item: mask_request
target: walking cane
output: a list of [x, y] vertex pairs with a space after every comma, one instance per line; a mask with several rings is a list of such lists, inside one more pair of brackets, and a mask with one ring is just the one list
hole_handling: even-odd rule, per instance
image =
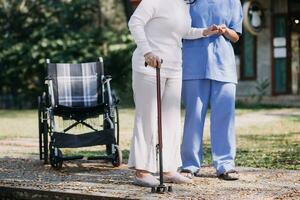
[[[167, 191], [170, 192], [172, 192], [172, 186], [168, 186], [168, 187], [164, 184], [163, 177], [163, 154], [162, 150], [163, 146], [162, 137], [162, 126], [161, 107], [161, 93], [160, 74], [160, 68], [158, 67], [156, 67], [156, 77], [157, 97], [157, 112], [158, 136], [158, 143], [156, 146], [156, 153], [158, 154], [159, 160], [159, 178], [160, 182], [159, 186], [155, 187], [152, 187], [151, 190], [152, 193], [163, 193]], [[145, 67], [147, 67], [147, 63], [145, 63]], [[163, 60], [161, 60], [161, 63], [163, 63]]]

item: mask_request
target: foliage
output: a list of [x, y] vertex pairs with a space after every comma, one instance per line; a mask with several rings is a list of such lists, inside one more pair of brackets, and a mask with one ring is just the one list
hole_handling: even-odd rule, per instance
[[132, 53], [135, 47], [134, 43], [133, 43], [129, 37], [124, 37], [123, 40], [123, 48], [119, 47], [115, 49], [111, 49], [107, 57], [105, 57], [106, 63], [105, 63], [107, 67], [105, 68], [107, 74], [111, 74], [113, 78], [112, 84], [113, 86], [117, 91], [118, 96], [121, 98], [121, 104], [124, 106], [131, 106], [133, 105], [133, 101], [131, 85], [131, 63]]
[[[129, 34], [126, 28], [126, 19], [117, 0], [41, 0], [37, 1], [31, 0], [0, 0], [0, 97], [10, 95], [14, 101], [11, 106], [30, 107], [34, 106], [37, 95], [42, 91], [42, 87], [45, 75], [45, 70], [44, 63], [46, 58], [50, 58], [54, 62], [75, 62], [94, 61], [100, 56], [104, 56], [110, 73], [114, 77], [116, 82], [124, 86], [123, 81], [130, 73], [130, 53], [127, 47], [132, 43], [129, 39], [124, 36]], [[109, 46], [121, 43], [126, 45], [119, 51], [115, 50], [111, 51]], [[120, 88], [118, 84], [114, 84]]]

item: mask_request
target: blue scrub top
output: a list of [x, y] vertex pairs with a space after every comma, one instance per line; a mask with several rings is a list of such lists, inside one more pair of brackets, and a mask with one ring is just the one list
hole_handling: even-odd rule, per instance
[[[183, 40], [183, 80], [200, 79], [210, 79], [225, 82], [237, 83], [237, 76], [235, 60], [235, 56], [231, 42], [222, 35], [216, 35], [195, 40]], [[192, 19], [192, 27], [206, 28], [214, 24], [219, 25], [223, 24], [241, 34], [242, 30], [243, 13], [240, 0], [197, 0], [196, 3], [192, 4], [190, 8], [190, 12]]]

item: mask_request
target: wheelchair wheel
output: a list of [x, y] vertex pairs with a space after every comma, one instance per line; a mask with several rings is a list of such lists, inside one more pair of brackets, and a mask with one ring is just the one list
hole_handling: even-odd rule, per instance
[[118, 147], [120, 146], [114, 145], [115, 152], [113, 156], [112, 163], [113, 166], [115, 167], [119, 167], [122, 163], [122, 152], [120, 148]]
[[42, 122], [43, 136], [42, 134], [43, 140], [43, 148], [44, 160], [44, 164], [48, 164], [49, 163], [48, 156], [48, 123], [47, 118], [46, 105], [47, 107], [46, 98], [46, 92], [43, 92], [41, 99], [41, 107], [42, 113], [41, 111]]
[[120, 140], [119, 134], [120, 130], [119, 123], [119, 111], [117, 106], [115, 106], [115, 121], [114, 119], [115, 125], [114, 124], [115, 128], [116, 138], [117, 145], [119, 145], [119, 138]]
[[43, 116], [42, 105], [41, 97], [39, 95], [38, 100], [38, 122], [39, 138], [39, 148], [40, 160], [44, 159], [43, 158], [43, 125], [44, 127], [43, 123], [42, 114]]
[[107, 155], [111, 155], [112, 154], [112, 150], [114, 147], [115, 152], [113, 156], [112, 163], [114, 167], [119, 167], [122, 163], [122, 152], [119, 146], [119, 115], [118, 108], [116, 105], [114, 108], [114, 128], [115, 132], [116, 144], [112, 145], [113, 144], [106, 145], [106, 149]]
[[[116, 107], [115, 105], [114, 110], [113, 119], [115, 135], [116, 141], [116, 145], [119, 145], [119, 130], [120, 132], [119, 123], [119, 113], [117, 105]], [[106, 153], [107, 155], [111, 155], [112, 153], [112, 144], [107, 144], [106, 147]], [[107, 128], [111, 127], [110, 126], [110, 125], [104, 122], [105, 123], [104, 127]]]
[[56, 170], [60, 170], [62, 167], [63, 162], [62, 157], [63, 159], [63, 155], [61, 151], [61, 150], [58, 149], [58, 155], [55, 155], [55, 149], [52, 147], [50, 151], [51, 151], [50, 154], [50, 163], [52, 167]]
[[40, 160], [44, 160], [44, 164], [48, 164], [48, 129], [47, 118], [46, 108], [46, 95], [44, 91], [43, 95], [38, 97], [38, 121], [39, 139], [39, 146]]

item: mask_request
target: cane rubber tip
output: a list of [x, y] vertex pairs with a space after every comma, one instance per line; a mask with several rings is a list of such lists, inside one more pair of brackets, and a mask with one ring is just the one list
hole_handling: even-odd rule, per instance
[[151, 190], [152, 193], [155, 193], [156, 192], [156, 188], [154, 187], [152, 187]]
[[168, 192], [173, 192], [173, 190], [172, 186], [168, 186]]

